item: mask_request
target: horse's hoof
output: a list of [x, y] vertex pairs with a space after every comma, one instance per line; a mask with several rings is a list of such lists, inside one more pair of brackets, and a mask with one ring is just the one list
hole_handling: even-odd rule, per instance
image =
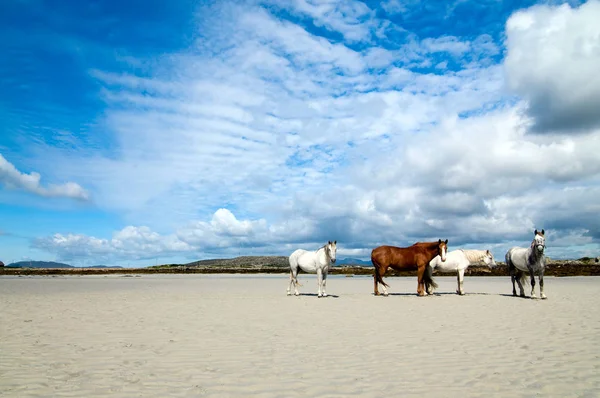
[[295, 296], [299, 296], [299, 293], [295, 293]]
[[384, 293], [383, 295], [384, 297], [388, 297], [390, 295], [388, 293]]
[[536, 298], [537, 300], [537, 296], [535, 295], [531, 295], [531, 299], [535, 300]]
[[287, 296], [291, 296], [291, 293], [289, 292], [287, 292]]
[[325, 293], [321, 296], [323, 297], [327, 297], [327, 294]]

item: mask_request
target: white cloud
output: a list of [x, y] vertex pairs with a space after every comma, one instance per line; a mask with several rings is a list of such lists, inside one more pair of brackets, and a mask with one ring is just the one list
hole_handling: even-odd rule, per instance
[[417, 4], [419, 4], [419, 0], [386, 0], [381, 3], [381, 7], [389, 14], [391, 15], [403, 13], [407, 11]]
[[460, 56], [471, 49], [470, 43], [462, 41], [456, 37], [450, 36], [443, 36], [435, 39], [429, 38], [423, 40], [422, 44], [427, 51], [432, 53], [439, 52], [447, 52], [452, 54], [456, 56]]
[[528, 112], [534, 122], [534, 131], [541, 132], [584, 132], [591, 128], [600, 127], [600, 79], [597, 74], [600, 69], [600, 21], [600, 1], [591, 0], [577, 8], [572, 8], [566, 4], [556, 7], [541, 5], [517, 12], [508, 19], [506, 26], [506, 39], [507, 53], [505, 64], [508, 86], [515, 92], [525, 98], [529, 104]]
[[316, 26], [321, 26], [331, 31], [338, 32], [342, 34], [346, 40], [351, 42], [358, 41], [369, 40], [372, 32], [378, 28], [378, 20], [373, 18], [375, 13], [365, 3], [358, 1], [353, 1], [339, 2], [332, 0], [318, 0], [316, 1], [298, 0], [292, 1], [274, 1], [269, 3], [286, 9], [294, 14], [307, 16], [311, 18]]
[[72, 182], [68, 182], [61, 184], [49, 184], [46, 188], [41, 185], [41, 176], [38, 172], [22, 173], [11, 163], [0, 154], [0, 182], [9, 188], [23, 190], [44, 197], [65, 197], [83, 200], [89, 200], [89, 193], [76, 183]]
[[[595, 154], [599, 145], [600, 131], [589, 128], [584, 135], [529, 135], [525, 103], [506, 94], [503, 67], [491, 61], [501, 51], [488, 34], [471, 39], [445, 36], [423, 40], [412, 36], [393, 50], [369, 44], [365, 26], [382, 26], [375, 15], [360, 7], [343, 16], [333, 4], [296, 2], [295, 14], [317, 19], [322, 26], [345, 34], [346, 42], [315, 35], [298, 24], [278, 19], [266, 9], [247, 6], [215, 5], [221, 18], [216, 26], [204, 21], [203, 35], [190, 51], [163, 57], [145, 68], [143, 76], [95, 70], [91, 73], [103, 87], [102, 96], [107, 105], [104, 127], [115, 135], [115, 150], [109, 158], [98, 154], [72, 159], [62, 153], [56, 155], [55, 167], [75, 180], [92, 181], [100, 206], [123, 215], [130, 226], [105, 239], [74, 234], [58, 235], [40, 240], [37, 245], [66, 258], [91, 253], [118, 258], [148, 258], [178, 254], [191, 258], [246, 254], [287, 254], [297, 247], [314, 247], [334, 238], [347, 253], [367, 255], [376, 244], [409, 244], [417, 240], [449, 238], [451, 247], [488, 246], [501, 258], [508, 245], [527, 243], [534, 228], [548, 229], [550, 256], [583, 253], [600, 240], [594, 196], [600, 183], [600, 162]], [[520, 59], [524, 76], [534, 70], [538, 57], [524, 57], [508, 22], [507, 71], [513, 59]], [[567, 72], [545, 75], [552, 88]], [[572, 50], [547, 44], [547, 53]], [[360, 51], [350, 48], [359, 39], [364, 41]], [[462, 60], [461, 69], [456, 71], [456, 59]], [[430, 64], [431, 74], [419, 68]], [[166, 236], [153, 231], [173, 231]], [[563, 242], [577, 242], [568, 249]], [[537, 7], [521, 13], [537, 13]], [[521, 93], [531, 103], [527, 90]], [[351, 27], [356, 18], [361, 26]]]
[[173, 236], [162, 236], [146, 227], [127, 226], [120, 231], [114, 233], [112, 239], [104, 239], [78, 234], [55, 234], [49, 237], [41, 238], [34, 241], [34, 247], [55, 253], [59, 260], [71, 260], [79, 258], [93, 258], [96, 262], [106, 261], [113, 262], [119, 259], [148, 259], [163, 256], [175, 255], [191, 251], [192, 247]]

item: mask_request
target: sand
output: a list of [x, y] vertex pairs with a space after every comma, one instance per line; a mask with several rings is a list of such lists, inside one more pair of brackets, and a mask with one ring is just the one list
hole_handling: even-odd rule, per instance
[[387, 278], [392, 296], [374, 298], [372, 277], [329, 277], [327, 299], [316, 298], [316, 276], [301, 275], [301, 297], [286, 297], [287, 275], [146, 275], [139, 277], [110, 276], [0, 277], [0, 396], [21, 397], [36, 396], [71, 397], [118, 396], [300, 397], [397, 396], [445, 397], [497, 396], [524, 397], [597, 397], [600, 392], [600, 277], [545, 278], [548, 301], [512, 298], [509, 277], [465, 277], [466, 296], [455, 296], [455, 277], [435, 277], [440, 286], [435, 297], [416, 297], [416, 278]]

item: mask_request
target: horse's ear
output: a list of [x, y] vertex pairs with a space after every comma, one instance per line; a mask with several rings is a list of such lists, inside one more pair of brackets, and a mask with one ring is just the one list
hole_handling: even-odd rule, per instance
[[328, 241], [329, 246], [331, 243], [331, 241]]
[[486, 254], [490, 254], [489, 248], [487, 251], [486, 249]]
[[438, 244], [441, 244], [442, 240], [440, 238], [438, 241]]
[[538, 233], [537, 229], [535, 229], [534, 234], [535, 235], [539, 234]]
[[542, 235], [544, 235], [545, 232], [544, 229], [542, 229], [541, 234]]
[[333, 242], [335, 246], [337, 243], [337, 241], [335, 239], [334, 242]]
[[446, 245], [448, 243], [448, 239], [446, 239], [445, 242]]

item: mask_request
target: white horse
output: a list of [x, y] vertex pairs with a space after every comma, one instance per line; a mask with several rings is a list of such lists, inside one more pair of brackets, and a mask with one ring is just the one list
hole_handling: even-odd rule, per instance
[[[439, 255], [430, 261], [427, 271], [430, 275], [434, 269], [441, 272], [457, 272], [457, 288], [456, 292], [460, 295], [464, 295], [463, 283], [465, 270], [471, 265], [481, 263], [482, 262], [490, 268], [495, 267], [496, 264], [492, 254], [489, 250], [470, 250], [460, 249], [446, 253], [446, 261], [442, 261]], [[432, 291], [428, 291], [428, 295], [432, 293]]]
[[294, 286], [296, 296], [299, 296], [298, 288], [298, 284], [297, 276], [300, 269], [305, 272], [310, 273], [317, 273], [318, 297], [326, 297], [326, 281], [330, 263], [335, 263], [336, 259], [337, 241], [329, 241], [327, 244], [315, 251], [308, 251], [300, 249], [293, 252], [289, 257], [290, 269], [290, 282], [287, 291], [287, 295], [291, 295], [291, 287]]
[[539, 276], [540, 292], [540, 298], [545, 299], [543, 278], [546, 262], [544, 251], [546, 246], [545, 242], [544, 229], [539, 233], [536, 228], [534, 232], [534, 238], [529, 248], [513, 247], [507, 252], [505, 257], [509, 270], [513, 287], [513, 295], [516, 296], [515, 281], [518, 283], [521, 297], [525, 297], [523, 284], [526, 280], [525, 273], [529, 273], [531, 278], [531, 298], [535, 300], [535, 273], [537, 272]]

